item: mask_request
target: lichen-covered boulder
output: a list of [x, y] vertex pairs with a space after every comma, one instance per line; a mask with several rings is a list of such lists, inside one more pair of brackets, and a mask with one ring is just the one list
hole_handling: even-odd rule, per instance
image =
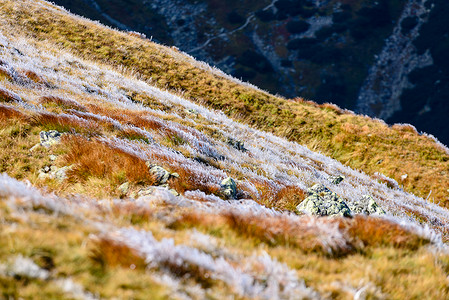
[[49, 131], [41, 131], [40, 134], [40, 145], [41, 145], [47, 148], [51, 147], [51, 146], [60, 142], [60, 140], [62, 133], [59, 132], [55, 130], [51, 130]]
[[321, 184], [317, 184], [312, 187], [308, 189], [309, 196], [300, 203], [296, 208], [298, 212], [300, 212], [312, 215], [325, 216], [342, 216], [347, 217], [351, 216], [351, 211], [343, 199], [336, 194], [337, 193], [332, 192], [323, 185]]
[[124, 182], [126, 183], [121, 184], [117, 189], [120, 194], [120, 197], [125, 197], [129, 190], [129, 182]]
[[220, 185], [221, 187], [221, 194], [227, 199], [234, 199], [236, 198], [237, 186], [235, 181], [231, 177], [225, 178], [227, 179], [222, 180]]
[[156, 180], [158, 185], [162, 185], [166, 184], [169, 179], [172, 178], [179, 178], [179, 174], [175, 173], [171, 173], [162, 167], [154, 164], [152, 164], [149, 162], [146, 163], [149, 169], [149, 172], [155, 175]]
[[337, 185], [342, 182], [345, 178], [345, 176], [341, 175], [337, 175], [339, 176], [330, 176], [328, 180], [333, 184]]
[[143, 188], [138, 191], [137, 193], [137, 197], [144, 197], [152, 195], [154, 191], [157, 188], [153, 186], [151, 186], [149, 187]]
[[373, 214], [382, 215], [387, 213], [376, 203], [371, 195], [365, 195], [357, 202], [349, 203], [349, 206], [352, 212], [356, 214], [364, 214], [369, 215]]

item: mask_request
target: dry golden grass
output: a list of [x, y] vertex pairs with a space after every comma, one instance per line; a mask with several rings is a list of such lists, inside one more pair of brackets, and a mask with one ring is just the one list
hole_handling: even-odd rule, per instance
[[52, 96], [44, 96], [39, 99], [39, 103], [45, 106], [49, 106], [54, 105], [61, 107], [64, 109], [75, 109], [80, 111], [84, 111], [87, 109], [82, 105], [81, 105], [75, 101], [69, 99], [65, 99], [60, 97]]
[[[131, 68], [144, 78], [149, 79], [158, 86], [183, 93], [184, 97], [216, 109], [220, 109], [233, 118], [308, 146], [313, 149], [318, 150], [356, 169], [360, 169], [369, 174], [380, 172], [397, 180], [405, 173], [414, 180], [404, 183], [404, 189], [424, 197], [432, 189], [432, 196], [444, 206], [448, 206], [446, 188], [449, 184], [449, 177], [446, 171], [449, 166], [449, 155], [429, 138], [408, 130], [399, 129], [365, 117], [344, 113], [332, 105], [326, 104], [321, 107], [313, 102], [301, 100], [287, 101], [237, 83], [200, 68], [190, 59], [180, 53], [126, 33], [118, 32], [68, 15], [62, 12], [50, 11], [44, 6], [38, 6], [24, 1], [5, 1], [0, 4], [4, 19], [17, 28], [28, 31], [34, 38], [61, 46], [85, 58], [116, 66]], [[347, 133], [348, 124], [356, 130]]]

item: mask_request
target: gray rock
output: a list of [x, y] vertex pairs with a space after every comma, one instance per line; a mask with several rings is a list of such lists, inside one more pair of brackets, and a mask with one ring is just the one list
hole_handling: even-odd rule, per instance
[[54, 175], [54, 179], [61, 181], [65, 180], [67, 177], [67, 171], [69, 171], [74, 167], [72, 166], [67, 166], [60, 168], [55, 171]]
[[369, 215], [373, 214], [382, 215], [387, 213], [374, 201], [374, 200], [371, 195], [364, 195], [358, 202], [350, 203], [349, 202], [349, 206], [352, 212], [356, 214], [364, 214]]
[[309, 195], [324, 193], [331, 193], [331, 192], [328, 188], [321, 184], [315, 184], [315, 185], [308, 189], [308, 191], [307, 191]]
[[128, 193], [129, 189], [129, 182], [126, 182], [122, 184], [116, 189], [119, 191], [121, 197], [127, 196], [125, 195]]
[[330, 176], [328, 180], [333, 184], [337, 185], [342, 182], [345, 178], [343, 175], [340, 175], [336, 176]]
[[297, 211], [312, 215], [325, 216], [342, 216], [347, 217], [351, 216], [351, 211], [343, 199], [336, 194], [337, 193], [332, 192], [323, 185], [321, 184], [317, 184], [312, 187], [308, 189], [309, 196], [305, 199], [296, 207]]
[[138, 191], [137, 193], [137, 197], [141, 197], [150, 196], [152, 195], [156, 188], [157, 187], [151, 186], [149, 187], [143, 188]]
[[236, 183], [230, 176], [222, 181], [220, 185], [221, 187], [221, 192], [223, 196], [227, 199], [235, 199], [236, 195], [237, 187]]
[[57, 158], [57, 156], [52, 154], [50, 155], [49, 156], [50, 161], [55, 161]]
[[197, 115], [200, 113], [196, 110], [191, 108], [189, 109], [185, 109], [185, 112], [189, 114]]
[[41, 131], [40, 134], [40, 145], [41, 145], [47, 148], [51, 147], [51, 146], [60, 142], [60, 138], [62, 134], [55, 130], [52, 130], [48, 131]]
[[135, 199], [136, 196], [138, 197], [144, 197], [153, 195], [158, 188], [160, 189], [162, 187], [169, 191], [172, 195], [177, 196], [181, 195], [174, 189], [168, 187], [170, 186], [166, 185], [162, 185], [164, 186], [157, 186], [159, 187], [153, 186], [151, 186], [140, 189], [137, 193], [137, 194], [138, 195], [133, 195]]
[[50, 179], [55, 179], [59, 181], [64, 181], [67, 177], [67, 172], [73, 169], [73, 165], [69, 165], [71, 166], [66, 166], [59, 168], [56, 166], [45, 166], [41, 169], [39, 173], [38, 178], [43, 179], [49, 178]]
[[162, 185], [167, 184], [167, 181], [171, 178], [179, 178], [179, 174], [175, 173], [171, 173], [162, 167], [151, 163], [149, 162], [145, 162], [149, 169], [149, 172], [155, 175], [157, 181], [157, 185]]
[[240, 151], [247, 151], [247, 150], [244, 146], [244, 142], [237, 140], [234, 139], [230, 137], [228, 137], [226, 143], [227, 141], [227, 144]]

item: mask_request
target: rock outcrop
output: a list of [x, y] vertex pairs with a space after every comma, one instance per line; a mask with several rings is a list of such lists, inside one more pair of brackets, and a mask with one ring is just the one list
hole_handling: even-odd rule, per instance
[[41, 131], [40, 134], [40, 145], [45, 147], [48, 148], [55, 144], [59, 143], [62, 135], [63, 134], [55, 130], [51, 130], [49, 131]]
[[353, 214], [364, 214], [369, 215], [374, 214], [381, 215], [385, 214], [385, 211], [376, 203], [371, 195], [365, 195], [359, 200], [361, 201], [357, 202], [349, 203], [348, 205], [351, 210]]
[[149, 172], [155, 176], [158, 185], [162, 185], [167, 184], [167, 181], [171, 178], [179, 178], [179, 174], [175, 173], [171, 173], [162, 167], [151, 163], [152, 162], [148, 162], [145, 164], [149, 167]]
[[297, 211], [300, 212], [312, 215], [325, 216], [342, 216], [347, 217], [351, 216], [351, 211], [343, 199], [335, 193], [331, 191], [322, 184], [316, 184], [308, 190], [309, 196], [302, 202], [297, 206]]
[[231, 177], [225, 178], [227, 179], [222, 180], [220, 185], [221, 187], [221, 194], [227, 199], [234, 199], [236, 198], [237, 188], [236, 182]]

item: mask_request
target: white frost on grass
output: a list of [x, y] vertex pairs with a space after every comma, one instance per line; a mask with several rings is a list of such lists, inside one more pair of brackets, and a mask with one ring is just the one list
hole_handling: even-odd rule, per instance
[[[275, 194], [286, 186], [292, 186], [304, 190], [316, 183], [322, 183], [349, 202], [359, 201], [365, 194], [371, 194], [376, 202], [391, 215], [400, 219], [408, 219], [417, 223], [413, 218], [408, 216], [412, 210], [430, 220], [429, 226], [436, 228], [443, 228], [449, 226], [449, 212], [443, 208], [396, 188], [392, 189], [361, 172], [353, 170], [332, 159], [298, 144], [252, 128], [234, 121], [223, 114], [198, 105], [170, 92], [159, 89], [149, 83], [128, 75], [117, 69], [82, 60], [65, 51], [38, 50], [24, 40], [9, 40], [4, 36], [0, 36], [1, 41], [8, 51], [0, 52], [0, 58], [16, 69], [29, 69], [58, 86], [57, 93], [73, 94], [77, 100], [85, 98], [91, 101], [97, 101], [100, 106], [105, 103], [121, 108], [126, 108], [141, 112], [152, 112], [152, 119], [162, 123], [167, 132], [173, 132], [187, 142], [179, 147], [189, 153], [188, 157], [172, 149], [152, 143], [148, 144], [103, 137], [99, 139], [104, 142], [142, 158], [170, 168], [183, 168], [192, 176], [191, 180], [206, 186], [216, 186], [231, 173], [236, 174], [241, 180], [238, 185], [243, 187], [256, 197], [261, 196], [253, 181], [263, 182]], [[123, 93], [124, 90], [138, 93], [167, 107], [177, 108], [167, 112], [157, 112], [127, 99]], [[202, 118], [189, 120], [193, 128], [174, 122], [182, 118], [175, 113], [185, 109], [195, 109]], [[246, 152], [236, 150], [221, 139], [209, 137], [210, 131], [215, 132], [224, 137], [231, 137], [245, 142]], [[221, 169], [194, 161], [193, 157], [199, 154], [204, 155], [217, 162]], [[185, 194], [187, 198], [208, 198], [208, 206], [214, 206], [213, 202], [222, 203], [212, 196], [208, 195], [200, 196], [194, 191], [190, 191]], [[336, 174], [344, 175], [346, 179], [339, 185], [331, 185], [327, 177]], [[258, 207], [245, 200], [231, 204], [243, 210]], [[30, 86], [17, 87], [21, 92], [27, 89], [33, 95], [37, 92]], [[62, 116], [85, 123], [84, 119], [68, 114]], [[145, 134], [150, 131], [143, 128], [131, 128]], [[47, 94], [56, 92], [43, 87], [41, 91]], [[193, 127], [200, 124], [204, 129], [198, 130]], [[23, 55], [17, 55], [17, 48]], [[104, 119], [108, 116], [97, 116]], [[118, 121], [111, 118], [110, 122]], [[39, 57], [34, 54], [39, 51]], [[87, 84], [90, 90], [86, 89]]]
[[[299, 299], [303, 298], [318, 299], [318, 294], [306, 286], [302, 280], [298, 280], [296, 273], [283, 264], [276, 261], [267, 255], [247, 257], [243, 260], [247, 263], [241, 267], [235, 267], [222, 257], [215, 258], [195, 248], [182, 245], [175, 245], [173, 239], [164, 239], [157, 241], [150, 232], [140, 231], [129, 228], [122, 228], [110, 236], [115, 240], [124, 244], [138, 251], [144, 256], [149, 268], [176, 269], [182, 269], [187, 272], [192, 269], [196, 269], [200, 272], [199, 276], [209, 277], [214, 280], [224, 281], [238, 296], [266, 299], [280, 298], [284, 299]], [[255, 265], [263, 267], [254, 269]]]
[[22, 255], [18, 255], [10, 260], [9, 262], [4, 265], [0, 265], [0, 274], [12, 277], [16, 276], [29, 278], [34, 279], [46, 280], [50, 277], [50, 273], [46, 270], [41, 268], [33, 262], [30, 258], [24, 257]]
[[76, 299], [91, 300], [99, 299], [100, 298], [96, 297], [91, 293], [85, 291], [83, 287], [79, 284], [74, 282], [73, 280], [69, 278], [64, 278], [66, 279], [57, 279], [55, 280], [55, 284], [60, 288], [61, 288], [63, 292], [71, 296]]

